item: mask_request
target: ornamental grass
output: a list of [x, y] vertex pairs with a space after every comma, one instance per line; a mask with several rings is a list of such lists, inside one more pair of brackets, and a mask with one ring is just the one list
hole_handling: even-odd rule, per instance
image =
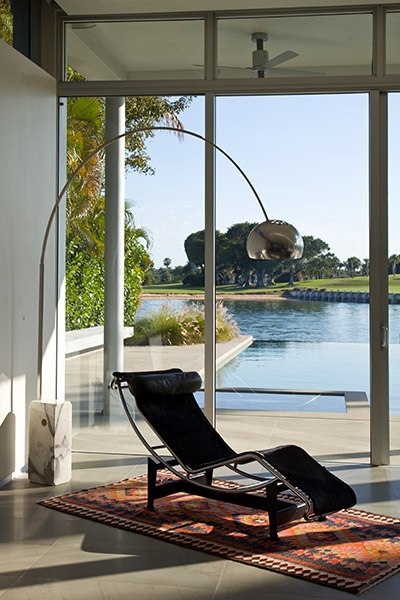
[[[147, 316], [136, 320], [134, 327], [134, 336], [124, 341], [128, 345], [191, 345], [204, 343], [205, 317], [204, 306], [196, 303], [184, 306], [178, 310], [172, 308], [166, 301], [160, 310], [154, 311]], [[226, 307], [220, 301], [216, 303], [216, 342], [227, 342], [237, 337], [240, 333], [237, 323], [229, 313]]]

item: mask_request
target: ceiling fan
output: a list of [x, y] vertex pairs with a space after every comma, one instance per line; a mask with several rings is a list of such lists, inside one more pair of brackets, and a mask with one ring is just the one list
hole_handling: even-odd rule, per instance
[[256, 49], [252, 53], [252, 67], [239, 67], [219, 66], [218, 69], [237, 69], [251, 71], [247, 78], [254, 77], [262, 78], [269, 73], [273, 73], [278, 75], [297, 76], [319, 76], [325, 74], [309, 71], [282, 69], [277, 69], [276, 66], [281, 64], [298, 56], [298, 53], [288, 50], [270, 59], [268, 51], [264, 49], [264, 44], [268, 39], [268, 34], [264, 32], [256, 32], [251, 35], [251, 41], [256, 43]]

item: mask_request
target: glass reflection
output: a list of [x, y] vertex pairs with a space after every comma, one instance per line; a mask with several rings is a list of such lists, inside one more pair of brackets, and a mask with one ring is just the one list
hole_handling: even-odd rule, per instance
[[392, 13], [388, 13], [386, 19], [386, 74], [396, 74], [400, 73], [400, 12], [396, 12]]
[[145, 21], [137, 22], [67, 23], [65, 31], [66, 63], [77, 71], [87, 80], [135, 80], [202, 79], [204, 74], [204, 26], [202, 20], [177, 20], [175, 21]]
[[307, 77], [338, 75], [360, 75], [371, 74], [372, 64], [372, 14], [365, 13], [348, 15], [313, 15], [309, 16], [227, 19], [219, 19], [218, 24], [218, 56], [217, 77], [222, 78]]

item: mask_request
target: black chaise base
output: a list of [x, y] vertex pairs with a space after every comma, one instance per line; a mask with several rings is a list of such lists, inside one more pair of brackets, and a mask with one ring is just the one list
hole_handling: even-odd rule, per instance
[[[255, 493], [247, 492], [227, 493], [224, 489], [201, 487], [201, 496], [220, 501], [227, 502], [235, 505], [267, 511], [269, 518], [269, 539], [278, 541], [278, 525], [301, 519], [306, 513], [306, 503], [295, 504], [278, 498], [278, 493], [286, 489], [281, 482], [275, 481], [265, 488], [265, 493]], [[148, 510], [155, 510], [154, 503], [157, 499], [178, 493], [186, 493], [200, 496], [199, 484], [203, 483], [209, 486], [212, 481], [212, 470], [186, 480], [182, 479], [175, 479], [156, 485], [157, 474], [159, 470], [165, 469], [165, 465], [157, 461], [152, 457], [148, 457]], [[172, 458], [165, 461], [172, 466], [176, 466], [178, 462]]]

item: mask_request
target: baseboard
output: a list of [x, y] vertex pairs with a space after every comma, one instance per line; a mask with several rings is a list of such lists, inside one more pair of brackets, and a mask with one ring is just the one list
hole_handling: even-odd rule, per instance
[[20, 469], [7, 476], [1, 480], [0, 481], [0, 488], [4, 487], [6, 485], [15, 479], [27, 473], [28, 469], [28, 465], [26, 464]]

